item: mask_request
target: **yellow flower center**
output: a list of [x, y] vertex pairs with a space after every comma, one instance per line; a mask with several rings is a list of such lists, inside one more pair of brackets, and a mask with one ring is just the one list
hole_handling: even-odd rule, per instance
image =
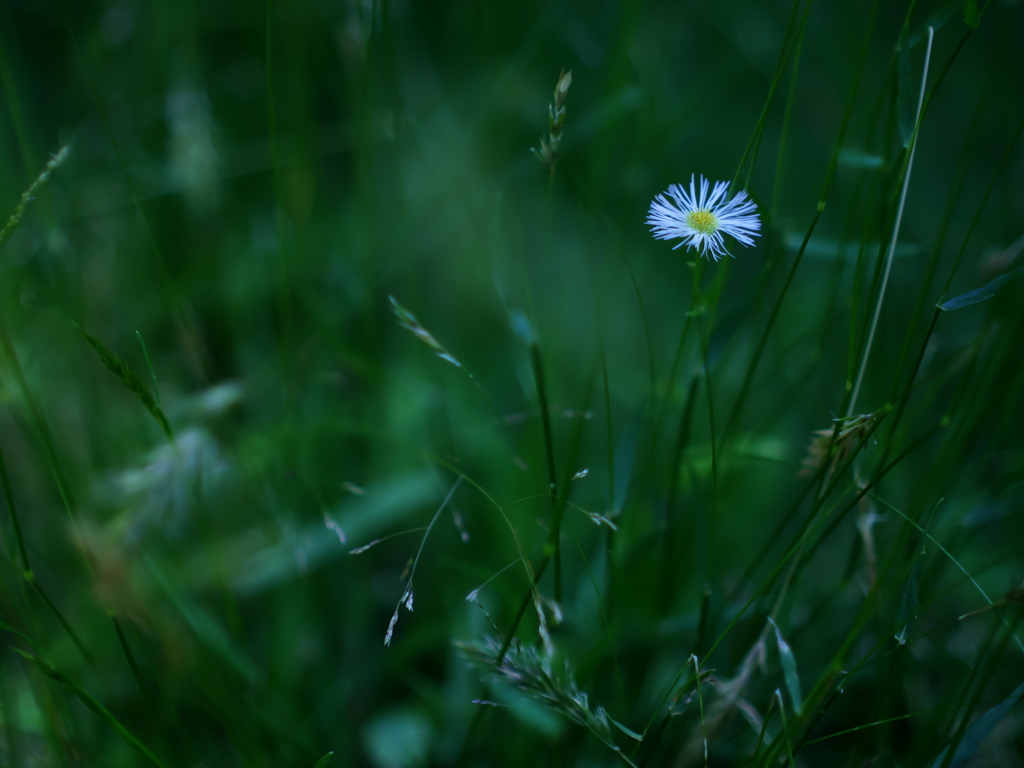
[[686, 217], [686, 224], [693, 230], [704, 235], [710, 235], [715, 233], [719, 227], [719, 221], [717, 216], [708, 209], [699, 209], [688, 213]]

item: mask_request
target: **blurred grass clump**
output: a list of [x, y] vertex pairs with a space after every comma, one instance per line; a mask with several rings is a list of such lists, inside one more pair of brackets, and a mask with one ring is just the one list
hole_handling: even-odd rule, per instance
[[[717, 4], [654, 2], [482, 4], [465, 2], [63, 3], [13, 1], [0, 8], [0, 201], [12, 215], [0, 238], [0, 478], [2, 485], [0, 764], [13, 766], [618, 765], [1024, 765], [1022, 573], [1024, 151], [1021, 147], [1024, 12], [1014, 0], [848, 4], [740, 0]], [[654, 195], [694, 175], [730, 182], [759, 205], [760, 237], [717, 263], [652, 238], [643, 221]]]

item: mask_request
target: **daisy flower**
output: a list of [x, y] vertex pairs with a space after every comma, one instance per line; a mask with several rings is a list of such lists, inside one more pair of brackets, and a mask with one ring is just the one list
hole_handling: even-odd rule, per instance
[[753, 245], [753, 237], [759, 235], [760, 223], [756, 205], [749, 200], [745, 191], [740, 191], [730, 200], [726, 200], [728, 182], [716, 182], [709, 195], [709, 182], [701, 175], [699, 195], [696, 186], [695, 175], [692, 174], [688, 192], [682, 185], [672, 184], [665, 193], [657, 195], [650, 205], [646, 222], [651, 227], [653, 236], [658, 239], [669, 240], [678, 238], [682, 241], [674, 246], [673, 250], [685, 245], [699, 250], [702, 255], [718, 261], [722, 254], [729, 254], [724, 245], [723, 235], [730, 235], [745, 246]]

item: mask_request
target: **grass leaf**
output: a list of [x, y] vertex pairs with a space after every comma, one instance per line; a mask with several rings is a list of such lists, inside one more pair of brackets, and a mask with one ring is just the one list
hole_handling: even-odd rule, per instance
[[627, 498], [632, 478], [638, 437], [641, 424], [647, 412], [649, 401], [645, 398], [633, 416], [623, 429], [616, 443], [614, 455], [614, 476], [615, 498], [611, 500], [611, 517], [616, 516], [621, 512]]
[[[1000, 703], [981, 716], [968, 728], [960, 742], [948, 766], [950, 768], [960, 765], [974, 755], [981, 743], [995, 728], [1002, 720], [1013, 706], [1024, 697], [1024, 682]], [[943, 764], [949, 749], [948, 744], [932, 764], [932, 768], [939, 768]]]
[[784, 638], [773, 620], [768, 618], [774, 629], [784, 675], [785, 683], [793, 705], [794, 712], [799, 715], [802, 707], [802, 698], [796, 660], [791, 648]]
[[905, 583], [899, 611], [897, 617], [897, 625], [902, 627], [894, 637], [901, 646], [905, 644], [916, 620], [919, 603], [919, 594], [918, 575], [920, 568], [919, 562], [915, 562]]
[[959, 295], [939, 304], [939, 308], [945, 311], [956, 310], [982, 302], [994, 297], [1000, 288], [1019, 274], [1024, 273], [1024, 267], [1017, 268], [995, 278], [981, 287]]
[[613, 718], [609, 718], [611, 723], [624, 734], [637, 741], [643, 741], [643, 735], [628, 728]]
[[918, 88], [918, 84], [912, 80], [910, 56], [909, 16], [904, 21], [903, 28], [901, 32], [897, 57], [898, 79], [897, 105], [899, 129], [903, 147], [908, 148], [911, 142], [915, 126]]

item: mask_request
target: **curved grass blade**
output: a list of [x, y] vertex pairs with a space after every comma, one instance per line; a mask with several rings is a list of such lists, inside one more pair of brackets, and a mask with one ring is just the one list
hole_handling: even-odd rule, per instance
[[959, 309], [979, 303], [994, 297], [1000, 288], [1019, 274], [1024, 273], [1024, 265], [1004, 274], [1003, 274], [981, 287], [959, 295], [939, 304], [939, 309], [946, 311]]
[[769, 620], [774, 628], [786, 686], [792, 702], [794, 712], [799, 716], [802, 706], [802, 697], [796, 661], [791, 648], [785, 640], [775, 622], [769, 616]]
[[136, 737], [108, 710], [77, 683], [52, 666], [48, 661], [15, 648], [16, 652], [29, 661], [35, 664], [45, 674], [68, 688], [91, 710], [104, 721], [128, 743], [146, 757], [154, 764], [163, 768], [168, 767]]
[[623, 429], [618, 438], [614, 453], [614, 476], [615, 498], [610, 500], [610, 516], [613, 518], [621, 513], [626, 501], [632, 480], [638, 439], [641, 425], [647, 416], [650, 406], [650, 399], [645, 396], [633, 416]]
[[947, 763], [944, 762], [949, 749], [948, 744], [932, 764], [932, 768], [938, 768], [944, 764], [952, 768], [962, 764], [976, 752], [981, 743], [994, 729], [1002, 720], [1008, 712], [1024, 695], [1024, 682], [999, 704], [986, 712], [967, 729], [951, 760]]
[[912, 568], [905, 585], [899, 611], [897, 623], [901, 628], [894, 637], [901, 646], [906, 644], [916, 621], [919, 604], [919, 597], [918, 574], [920, 570], [920, 560]]
[[899, 129], [903, 147], [909, 148], [914, 132], [915, 124], [916, 87], [911, 78], [909, 20], [909, 16], [904, 22], [900, 37], [897, 66], [898, 70], [898, 88], [897, 101]]

